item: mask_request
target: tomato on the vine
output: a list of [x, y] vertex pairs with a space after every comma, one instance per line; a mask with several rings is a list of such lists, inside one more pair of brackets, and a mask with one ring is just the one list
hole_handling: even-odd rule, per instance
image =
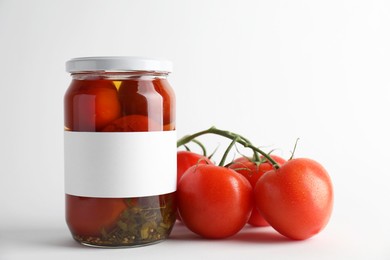
[[[233, 162], [229, 167], [244, 176], [251, 184], [254, 189], [256, 184], [260, 177], [264, 175], [264, 173], [268, 171], [273, 169], [273, 166], [267, 161], [262, 162], [259, 164], [257, 164], [246, 157], [241, 157], [234, 160]], [[259, 212], [255, 206], [248, 221], [250, 225], [259, 227], [264, 226], [270, 226], [267, 222]], [[286, 163], [284, 159], [278, 156], [274, 155], [269, 155], [280, 165]], [[265, 160], [262, 156], [260, 160]]]
[[[180, 180], [184, 173], [191, 167], [195, 165], [202, 164], [212, 164], [212, 163], [208, 157], [189, 151], [178, 151], [177, 154], [177, 182], [178, 184]], [[180, 216], [181, 215], [177, 214], [177, 220], [181, 220]]]
[[184, 224], [195, 233], [206, 238], [223, 238], [231, 236], [241, 230], [248, 220], [253, 207], [253, 192], [250, 183], [244, 177], [233, 170], [224, 167], [212, 165], [195, 165], [188, 169], [182, 177], [178, 185], [177, 193], [178, 197], [178, 207], [179, 213]]
[[212, 164], [212, 163], [209, 158], [206, 157], [206, 156], [189, 151], [178, 151], [177, 154], [177, 182], [179, 182], [181, 178], [187, 169], [188, 169], [192, 166], [199, 164]]
[[317, 162], [313, 160], [304, 158], [299, 158], [288, 161], [279, 168], [267, 172], [259, 179], [254, 190], [255, 198], [255, 204], [266, 220], [273, 228], [283, 235], [292, 239], [301, 240], [306, 239], [318, 233], [325, 227], [329, 220], [333, 206], [333, 190], [330, 178], [326, 170]]

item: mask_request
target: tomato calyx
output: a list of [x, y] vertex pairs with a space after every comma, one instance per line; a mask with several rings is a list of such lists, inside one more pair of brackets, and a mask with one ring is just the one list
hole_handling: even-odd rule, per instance
[[213, 134], [217, 135], [222, 136], [231, 140], [232, 141], [227, 149], [224, 154], [218, 166], [223, 166], [225, 162], [227, 155], [236, 142], [242, 145], [246, 148], [248, 148], [252, 150], [254, 154], [254, 162], [261, 163], [259, 155], [260, 154], [276, 169], [280, 168], [280, 165], [267, 153], [255, 146], [246, 138], [239, 134], [224, 130], [219, 129], [213, 126], [211, 128], [195, 133], [191, 135], [187, 135], [183, 137], [177, 141], [177, 147], [184, 145], [192, 141], [196, 138], [203, 135], [208, 134]]

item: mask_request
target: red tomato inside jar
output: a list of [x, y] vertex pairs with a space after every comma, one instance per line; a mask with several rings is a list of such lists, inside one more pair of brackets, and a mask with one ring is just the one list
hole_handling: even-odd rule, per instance
[[64, 122], [65, 174], [66, 220], [71, 233], [75, 240], [85, 245], [104, 247], [137, 246], [155, 243], [164, 240], [169, 236], [176, 218], [176, 143], [175, 120], [175, 98], [174, 93], [167, 79], [172, 67], [170, 62], [161, 60], [133, 57], [90, 57], [69, 60], [66, 64], [67, 72], [71, 73], [72, 81], [64, 97]]

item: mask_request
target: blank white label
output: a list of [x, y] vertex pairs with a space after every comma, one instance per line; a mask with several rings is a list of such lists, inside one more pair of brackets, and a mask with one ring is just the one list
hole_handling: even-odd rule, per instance
[[70, 195], [90, 197], [109, 198], [118, 198], [152, 196], [170, 193], [176, 191], [176, 131], [130, 132], [112, 132], [108, 133], [96, 132], [78, 132], [64, 131], [65, 164], [65, 193]]

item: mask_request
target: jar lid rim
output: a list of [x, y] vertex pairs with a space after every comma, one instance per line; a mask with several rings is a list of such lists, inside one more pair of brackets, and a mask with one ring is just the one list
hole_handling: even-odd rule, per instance
[[168, 60], [152, 58], [145, 57], [129, 56], [97, 56], [93, 57], [80, 57], [71, 59], [66, 62], [66, 71], [70, 73], [84, 72], [99, 71], [150, 71], [168, 73], [172, 72], [172, 62]]

